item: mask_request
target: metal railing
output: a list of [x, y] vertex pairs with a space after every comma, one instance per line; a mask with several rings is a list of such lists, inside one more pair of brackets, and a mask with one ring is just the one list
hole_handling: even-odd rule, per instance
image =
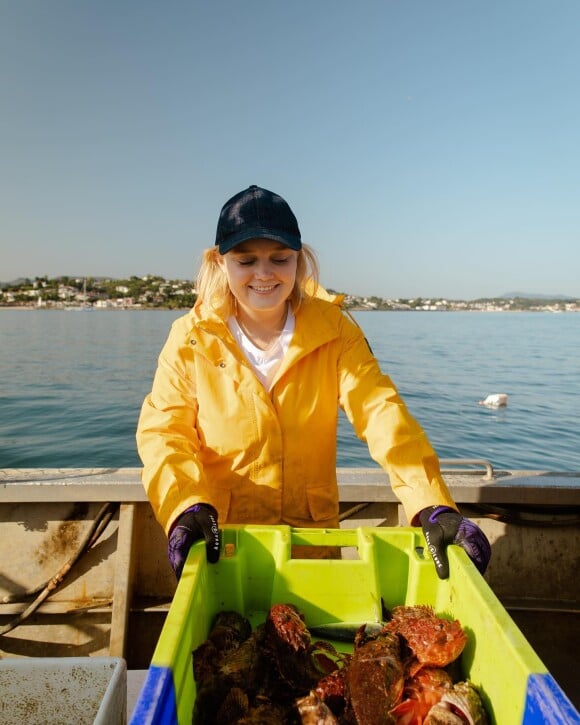
[[[443, 473], [446, 471], [444, 467], [467, 466], [480, 466], [485, 468], [485, 475], [483, 476], [483, 480], [495, 480], [493, 465], [488, 461], [484, 459], [440, 459], [440, 465]], [[470, 468], [466, 469], [454, 470], [450, 472], [468, 474], [470, 473], [477, 474], [481, 471]]]

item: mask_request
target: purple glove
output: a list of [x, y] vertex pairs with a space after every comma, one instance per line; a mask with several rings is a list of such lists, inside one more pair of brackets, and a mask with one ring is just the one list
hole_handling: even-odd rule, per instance
[[449, 575], [449, 566], [446, 548], [449, 544], [461, 545], [482, 575], [489, 562], [491, 555], [491, 549], [489, 541], [481, 529], [474, 523], [449, 507], [445, 506], [433, 506], [422, 510], [418, 516], [423, 530], [428, 548], [432, 556], [439, 579], [446, 579]]
[[220, 555], [221, 538], [217, 519], [218, 515], [216, 510], [208, 504], [195, 504], [178, 517], [169, 534], [168, 547], [168, 555], [170, 563], [179, 581], [190, 549], [194, 542], [204, 539], [206, 543], [207, 560], [211, 563], [216, 563]]

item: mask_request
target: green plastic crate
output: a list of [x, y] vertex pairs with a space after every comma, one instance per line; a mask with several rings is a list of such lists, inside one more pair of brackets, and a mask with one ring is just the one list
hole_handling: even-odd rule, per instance
[[[429, 604], [438, 614], [459, 620], [470, 638], [461, 658], [463, 674], [478, 688], [492, 721], [500, 725], [577, 722], [577, 714], [534, 651], [462, 549], [456, 546], [448, 547], [451, 574], [448, 580], [439, 580], [432, 561], [424, 553], [425, 544], [420, 528], [362, 528], [351, 530], [294, 529], [286, 526], [230, 526], [223, 529], [223, 554], [216, 565], [206, 563], [204, 543], [197, 544], [192, 548], [152, 660], [151, 666], [133, 716], [132, 723], [191, 723], [196, 693], [192, 670], [192, 651], [206, 639], [215, 614], [232, 609], [248, 617], [254, 625], [262, 621], [274, 603], [293, 603], [304, 613], [307, 626], [336, 622], [378, 621], [381, 617], [381, 600], [389, 609], [396, 605]], [[293, 559], [290, 552], [293, 545], [345, 547], [359, 556], [339, 560]], [[543, 710], [555, 713], [554, 719], [545, 719]]]

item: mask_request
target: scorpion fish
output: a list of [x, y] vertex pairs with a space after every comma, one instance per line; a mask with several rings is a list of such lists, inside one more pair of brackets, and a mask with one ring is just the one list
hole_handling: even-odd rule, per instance
[[280, 675], [289, 687], [298, 691], [303, 690], [307, 692], [314, 687], [322, 677], [335, 670], [341, 657], [329, 643], [314, 642], [300, 612], [295, 606], [287, 604], [275, 604], [269, 610], [265, 625], [265, 646], [268, 654]]
[[385, 625], [385, 629], [401, 635], [416, 661], [408, 666], [409, 674], [413, 675], [422, 667], [426, 666], [443, 668], [458, 658], [462, 652], [467, 642], [467, 636], [458, 620], [450, 621], [437, 616], [432, 607], [424, 605], [398, 606], [393, 608], [391, 621]]
[[387, 725], [395, 721], [388, 711], [400, 701], [404, 685], [404, 669], [401, 657], [401, 648], [399, 636], [389, 631], [385, 631], [375, 638], [367, 640], [359, 636], [355, 641], [355, 649], [345, 673], [346, 705], [346, 717], [348, 722], [361, 723], [376, 725]]
[[339, 717], [343, 714], [346, 704], [346, 686], [345, 675], [348, 669], [348, 664], [350, 657], [346, 656], [344, 660], [343, 666], [330, 673], [319, 680], [314, 692], [330, 709], [335, 716]]

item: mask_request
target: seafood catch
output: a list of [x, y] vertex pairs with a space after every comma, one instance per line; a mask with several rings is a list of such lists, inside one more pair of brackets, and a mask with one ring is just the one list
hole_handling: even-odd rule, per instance
[[425, 720], [423, 725], [487, 725], [488, 718], [479, 695], [471, 683], [464, 681], [456, 684], [442, 696], [441, 700], [431, 708]]
[[405, 725], [415, 723], [422, 723], [429, 712], [453, 686], [452, 678], [443, 668], [424, 667], [411, 677], [406, 678], [402, 701], [390, 711], [400, 725]]
[[207, 725], [436, 725], [487, 725], [487, 716], [477, 690], [467, 681], [454, 683], [453, 668], [468, 639], [459, 622], [438, 617], [430, 606], [402, 606], [393, 608], [390, 621], [380, 627], [361, 625], [355, 632], [352, 653], [338, 652], [330, 641], [313, 639], [301, 612], [292, 604], [275, 604], [270, 609], [264, 622], [252, 630], [248, 620], [234, 612], [223, 612], [217, 615], [208, 637], [193, 653], [193, 670], [197, 689], [193, 723]]
[[[344, 666], [335, 670], [321, 679], [316, 686], [315, 693], [318, 697], [322, 699], [335, 715], [340, 716], [343, 714], [346, 704], [346, 688], [345, 675], [348, 670], [348, 666]], [[349, 660], [345, 658], [345, 665]]]
[[[259, 629], [255, 634], [251, 634], [251, 626], [248, 620], [235, 612], [221, 612], [216, 617], [208, 637], [193, 653], [193, 672], [197, 687], [194, 720], [200, 712], [204, 716], [198, 721], [218, 722], [219, 709], [231, 689], [236, 686], [240, 679], [259, 677], [259, 669], [252, 660], [247, 662], [240, 657], [240, 648], [251, 636], [259, 639], [260, 633]], [[233, 659], [232, 673], [228, 673], [228, 677], [224, 677], [221, 668], [229, 666]]]
[[250, 636], [252, 630], [249, 621], [235, 612], [221, 612], [216, 617], [208, 637], [196, 651], [196, 656], [194, 660], [194, 677], [198, 682], [206, 679], [207, 672], [213, 672], [218, 662], [229, 654], [236, 651], [240, 645]]
[[338, 725], [339, 722], [331, 710], [319, 696], [316, 692], [311, 691], [310, 694], [297, 700], [296, 704], [300, 721], [304, 725]]
[[347, 712], [350, 720], [356, 723], [372, 723], [376, 725], [392, 722], [388, 711], [397, 704], [402, 696], [404, 684], [404, 673], [399, 636], [385, 631], [374, 639], [366, 641], [356, 648], [345, 675], [346, 688]]
[[284, 682], [291, 688], [298, 691], [308, 690], [316, 686], [319, 680], [336, 669], [339, 656], [335, 649], [327, 643], [312, 643], [311, 635], [298, 609], [292, 605], [278, 604], [271, 607], [266, 620], [265, 629], [266, 634], [265, 641], [267, 652]]
[[[313, 642], [300, 612], [292, 605], [279, 604], [271, 608], [264, 622], [252, 632], [248, 620], [234, 612], [223, 612], [217, 615], [208, 637], [193, 653], [193, 671], [197, 689], [194, 716], [194, 723], [241, 724], [299, 722], [296, 700], [307, 695], [322, 680], [344, 663], [349, 655], [340, 654], [329, 642]], [[311, 718], [316, 708], [312, 705], [309, 710]], [[305, 702], [303, 709], [306, 714], [307, 708]]]
[[431, 606], [419, 605], [417, 606], [397, 606], [392, 611], [392, 619], [385, 628], [402, 636], [417, 662], [410, 667], [414, 673], [424, 666], [439, 667], [445, 667], [459, 657], [467, 642], [467, 636], [458, 621], [450, 621], [437, 616]]

